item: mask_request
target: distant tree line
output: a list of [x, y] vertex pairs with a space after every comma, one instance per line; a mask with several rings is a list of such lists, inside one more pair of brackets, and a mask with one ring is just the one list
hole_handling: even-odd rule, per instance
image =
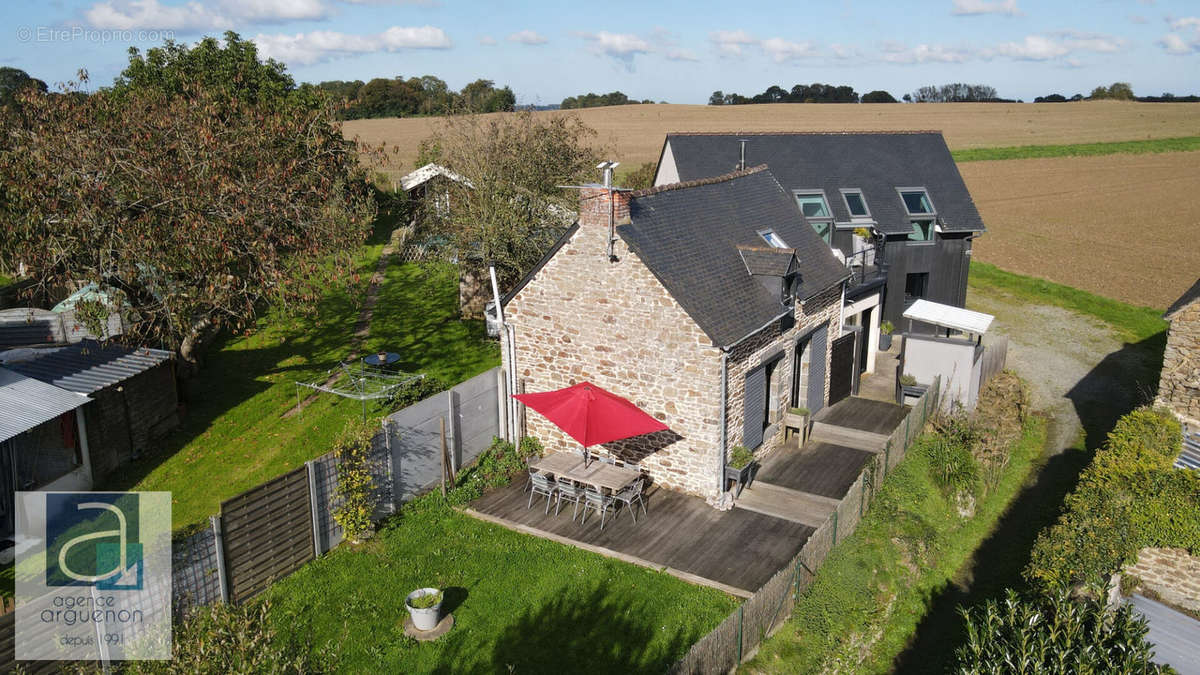
[[653, 100], [647, 99], [640, 101], [631, 99], [625, 94], [619, 91], [615, 91], [605, 94], [588, 93], [564, 98], [560, 105], [560, 109], [578, 109], [583, 108], [637, 104], [653, 104]]
[[386, 117], [404, 117], [426, 115], [442, 115], [456, 112], [477, 113], [512, 111], [515, 106], [515, 96], [510, 87], [497, 88], [492, 80], [478, 79], [457, 92], [450, 89], [446, 82], [432, 75], [419, 77], [376, 78], [365, 83], [361, 81], [327, 81], [316, 84], [315, 88], [328, 94], [343, 105], [338, 116], [344, 119], [356, 119]]
[[921, 87], [910, 94], [904, 96], [905, 102], [930, 103], [957, 102], [1017, 102], [1012, 99], [1003, 99], [998, 97], [997, 90], [992, 86], [980, 84], [951, 83], [938, 86], [929, 85]]
[[[789, 90], [777, 85], [770, 86], [764, 92], [748, 97], [735, 93], [725, 93], [719, 90], [712, 93], [708, 101], [709, 105], [737, 105], [771, 103], [857, 103], [861, 100], [859, 95], [851, 86], [814, 83], [809, 85], [797, 84]], [[896, 100], [885, 92], [875, 91], [866, 96]], [[885, 100], [867, 102], [890, 102]]]
[[1127, 100], [1152, 103], [1165, 102], [1200, 102], [1200, 96], [1194, 95], [1177, 96], [1169, 92], [1165, 92], [1159, 96], [1135, 96], [1130, 83], [1116, 82], [1107, 87], [1101, 85], [1093, 89], [1090, 95], [1086, 97], [1078, 93], [1069, 98], [1057, 93], [1036, 97], [1033, 102], [1042, 103], [1050, 103], [1069, 102], [1085, 100]]

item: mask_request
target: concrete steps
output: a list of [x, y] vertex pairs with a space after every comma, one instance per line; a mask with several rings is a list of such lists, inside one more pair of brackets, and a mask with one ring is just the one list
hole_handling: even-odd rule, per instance
[[735, 507], [744, 509], [817, 528], [826, 521], [839, 504], [839, 500], [829, 498], [763, 482], [755, 481], [735, 499]]
[[877, 453], [883, 451], [889, 436], [880, 434], [827, 424], [822, 422], [813, 422], [809, 442], [822, 442]]

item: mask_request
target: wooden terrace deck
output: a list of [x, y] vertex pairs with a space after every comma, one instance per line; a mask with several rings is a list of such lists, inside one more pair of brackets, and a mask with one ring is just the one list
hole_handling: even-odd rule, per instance
[[590, 512], [585, 526], [571, 519], [572, 504], [564, 502], [562, 511], [555, 517], [553, 504], [548, 515], [544, 513], [544, 498], [534, 500], [533, 508], [526, 509], [529, 496], [523, 480], [493, 491], [472, 502], [466, 513], [521, 531], [652, 568], [665, 570], [688, 581], [712, 586], [741, 597], [749, 597], [798, 553], [815, 529], [804, 524], [743, 509], [720, 512], [699, 498], [652, 487], [646, 495], [647, 513], [638, 512], [636, 525], [623, 507], [615, 520], [610, 512], [602, 531], [599, 518]]

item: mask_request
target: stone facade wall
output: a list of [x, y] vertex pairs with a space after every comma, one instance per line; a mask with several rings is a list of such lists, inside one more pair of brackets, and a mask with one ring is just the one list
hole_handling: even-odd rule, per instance
[[[658, 485], [708, 498], [717, 495], [719, 482], [720, 352], [620, 238], [614, 244], [615, 262], [608, 259], [608, 201], [604, 190], [585, 190], [581, 197], [580, 229], [505, 307], [505, 319], [513, 326], [516, 370], [526, 391], [546, 391], [588, 381], [628, 399], [669, 426], [670, 430], [591, 448], [595, 452], [638, 462]], [[577, 452], [580, 445], [538, 414], [530, 411], [525, 417], [528, 433], [541, 439], [549, 451]], [[628, 217], [627, 194], [617, 193], [617, 223]]]
[[1187, 424], [1195, 428], [1200, 428], [1200, 301], [1196, 301], [1177, 312], [1171, 320], [1168, 333], [1156, 403], [1168, 407]]
[[1137, 563], [1126, 568], [1123, 573], [1138, 577], [1141, 581], [1141, 587], [1156, 593], [1161, 599], [1169, 604], [1200, 612], [1200, 557], [1191, 556], [1185, 549], [1157, 548], [1145, 548], [1140, 551]]
[[[728, 366], [727, 442], [729, 449], [744, 442], [744, 421], [745, 375], [763, 362], [764, 357], [771, 358], [782, 349], [783, 355], [775, 369], [770, 384], [778, 395], [773, 399], [769, 419], [776, 423], [788, 406], [795, 363], [795, 343], [797, 339], [810, 333], [825, 323], [828, 327], [828, 339], [825, 352], [825, 374], [823, 400], [828, 400], [830, 344], [840, 333], [841, 286], [826, 290], [803, 303], [798, 303], [794, 316], [795, 324], [786, 331], [781, 331], [778, 323], [766, 328], [731, 350]], [[766, 436], [756, 454], [768, 454], [782, 443], [784, 432], [782, 425], [777, 425], [773, 434]]]
[[[580, 229], [507, 305], [504, 318], [514, 327], [517, 372], [526, 391], [547, 391], [587, 380], [626, 398], [667, 424], [671, 430], [592, 448], [597, 451], [640, 463], [657, 484], [713, 500], [720, 494], [722, 463], [720, 455], [721, 353], [620, 238], [614, 244], [615, 262], [607, 258], [609, 203], [604, 190], [584, 190], [581, 196]], [[782, 348], [784, 354], [772, 377], [778, 397], [771, 416], [777, 421], [789, 402], [795, 340], [826, 323], [831, 340], [839, 334], [840, 285], [796, 306], [795, 324], [784, 332], [776, 322], [732, 349], [728, 358], [727, 448], [741, 443], [743, 434], [745, 374]], [[542, 439], [548, 450], [578, 452], [579, 445], [535, 412], [525, 416], [528, 433]], [[627, 195], [617, 193], [614, 220], [619, 223], [628, 218]], [[762, 443], [759, 453], [771, 451], [783, 441], [782, 425]], [[827, 348], [825, 373], [829, 373]], [[828, 375], [824, 395], [828, 398]]]

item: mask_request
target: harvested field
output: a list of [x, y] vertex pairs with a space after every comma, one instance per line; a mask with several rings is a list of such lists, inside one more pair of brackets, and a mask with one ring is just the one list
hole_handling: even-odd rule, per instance
[[1200, 276], [1200, 170], [1200, 152], [974, 162], [959, 167], [989, 231], [975, 244], [975, 259], [995, 264], [1009, 271], [1036, 276], [1137, 305], [1164, 308]]
[[[1107, 101], [1060, 104], [787, 104], [728, 106], [682, 105], [635, 105], [575, 110], [585, 123], [598, 131], [600, 141], [625, 168], [645, 162], [656, 162], [666, 133], [678, 131], [778, 131], [821, 130], [828, 131], [936, 129], [943, 131], [950, 149], [1136, 140], [1200, 135], [1200, 104], [1147, 104]], [[397, 147], [396, 166], [388, 168], [412, 170], [418, 143], [429, 135], [438, 118], [392, 118], [348, 121], [345, 125], [345, 135], [373, 144], [384, 142]], [[545, 112], [537, 114], [552, 115], [564, 113]]]

